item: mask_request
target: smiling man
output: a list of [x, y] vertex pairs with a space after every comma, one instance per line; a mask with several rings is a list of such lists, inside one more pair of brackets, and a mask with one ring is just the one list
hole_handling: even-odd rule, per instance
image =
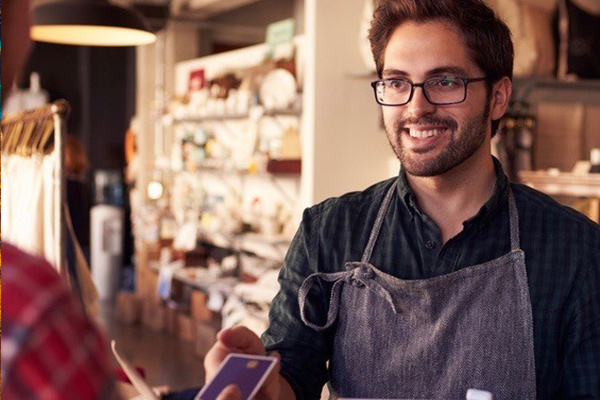
[[362, 192], [350, 193], [307, 209], [280, 274], [281, 289], [271, 308], [270, 325], [261, 340], [243, 327], [225, 330], [204, 361], [209, 379], [225, 355], [235, 351], [259, 354], [276, 350], [281, 356], [280, 372], [272, 373], [257, 399], [318, 399], [326, 381], [335, 396], [351, 398], [388, 398], [461, 399], [470, 387], [490, 391], [498, 399], [600, 399], [600, 228], [584, 216], [523, 185], [509, 182], [499, 162], [491, 156], [490, 142], [507, 107], [511, 92], [513, 48], [508, 27], [480, 0], [381, 0], [373, 18], [370, 40], [380, 79], [372, 83], [376, 101], [382, 106], [388, 140], [401, 163], [399, 177], [375, 184]]

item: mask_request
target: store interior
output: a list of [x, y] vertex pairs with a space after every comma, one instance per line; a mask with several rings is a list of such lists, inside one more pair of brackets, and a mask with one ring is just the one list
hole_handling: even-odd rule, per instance
[[[157, 37], [150, 45], [111, 47], [35, 42], [23, 73], [2, 111], [2, 238], [76, 275], [75, 281], [93, 281], [79, 286], [81, 302], [94, 309], [98, 322], [108, 337], [116, 340], [123, 355], [144, 371], [147, 382], [167, 394], [204, 385], [203, 358], [221, 329], [242, 324], [259, 335], [267, 328], [269, 306], [278, 289], [277, 275], [301, 219], [303, 210], [328, 198], [364, 188], [398, 174], [399, 163], [389, 147], [370, 83], [377, 76], [366, 36], [374, 1], [368, 0], [121, 0], [112, 3], [137, 10]], [[512, 30], [515, 47], [515, 65], [511, 106], [491, 146], [511, 180], [534, 187], [600, 223], [600, 49], [596, 35], [600, 26], [600, 4], [596, 1], [488, 0]], [[47, 170], [42, 159], [36, 162], [40, 169], [23, 171], [14, 158], [33, 159], [35, 154], [62, 159], [62, 170]], [[32, 201], [23, 201], [23, 182], [31, 182], [31, 190], [44, 194]], [[36, 0], [33, 9], [49, 2]]]

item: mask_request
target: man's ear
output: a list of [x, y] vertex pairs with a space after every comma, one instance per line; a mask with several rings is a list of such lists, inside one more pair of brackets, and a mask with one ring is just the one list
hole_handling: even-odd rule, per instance
[[490, 116], [492, 120], [496, 120], [501, 118], [505, 113], [509, 103], [512, 90], [512, 82], [508, 77], [504, 77], [493, 85], [490, 112]]

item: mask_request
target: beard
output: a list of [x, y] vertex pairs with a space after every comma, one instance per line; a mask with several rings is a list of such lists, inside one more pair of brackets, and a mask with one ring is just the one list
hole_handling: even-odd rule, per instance
[[[472, 118], [466, 119], [460, 128], [455, 119], [429, 116], [418, 118], [411, 118], [395, 121], [390, 125], [386, 124], [387, 138], [403, 169], [410, 175], [422, 177], [430, 177], [440, 175], [459, 165], [472, 156], [484, 143], [490, 110], [490, 100], [488, 99], [484, 108], [480, 114]], [[407, 134], [402, 128], [408, 124], [439, 125], [447, 126], [449, 137], [448, 143], [437, 156], [427, 159], [415, 156], [411, 152], [426, 154], [430, 149], [419, 151], [407, 151], [402, 144], [402, 136]]]

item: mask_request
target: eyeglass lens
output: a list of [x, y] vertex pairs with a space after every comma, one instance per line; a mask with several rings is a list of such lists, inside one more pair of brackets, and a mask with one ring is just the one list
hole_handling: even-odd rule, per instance
[[[466, 87], [464, 81], [460, 79], [443, 78], [431, 79], [424, 82], [423, 87], [427, 100], [434, 104], [447, 104], [461, 102], [464, 100]], [[385, 105], [402, 105], [408, 103], [411, 97], [412, 85], [409, 81], [401, 80], [392, 79], [388, 80], [379, 81], [376, 86], [376, 91], [378, 102]]]

